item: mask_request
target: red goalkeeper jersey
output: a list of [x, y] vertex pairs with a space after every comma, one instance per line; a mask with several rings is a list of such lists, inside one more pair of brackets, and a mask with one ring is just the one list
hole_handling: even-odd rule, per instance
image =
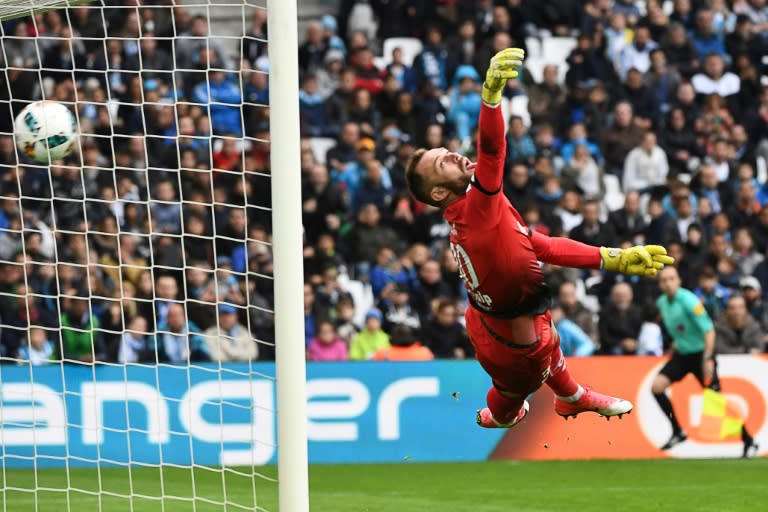
[[547, 292], [545, 288], [539, 261], [580, 268], [600, 268], [600, 249], [563, 238], [552, 238], [530, 231], [520, 215], [502, 192], [506, 143], [501, 108], [483, 105], [480, 113], [478, 155], [474, 177], [466, 195], [447, 207], [443, 215], [452, 227], [450, 239], [452, 252], [457, 261], [472, 303], [478, 309], [495, 316], [514, 316], [539, 313]]

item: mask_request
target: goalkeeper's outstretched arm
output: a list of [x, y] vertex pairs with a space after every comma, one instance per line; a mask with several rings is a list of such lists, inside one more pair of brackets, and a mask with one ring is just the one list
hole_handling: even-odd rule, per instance
[[643, 246], [639, 245], [625, 249], [592, 246], [566, 238], [552, 237], [532, 232], [530, 239], [539, 260], [556, 265], [577, 268], [584, 268], [601, 269], [620, 272], [629, 275], [638, 275], [653, 277], [663, 267], [674, 263], [674, 259], [668, 255], [664, 247], [656, 245]]

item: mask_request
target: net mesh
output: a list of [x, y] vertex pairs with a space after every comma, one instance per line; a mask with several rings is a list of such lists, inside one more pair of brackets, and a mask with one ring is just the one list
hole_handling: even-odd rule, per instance
[[[275, 461], [274, 378], [252, 361], [274, 357], [267, 71], [266, 2], [193, 2], [172, 6], [160, 1], [135, 3], [101, 1], [60, 9], [61, 2], [1, 2], [2, 38], [0, 89], [0, 372], [0, 432], [3, 510], [270, 510], [275, 474], [261, 465]], [[19, 154], [13, 141], [13, 119], [28, 103], [42, 99], [62, 102], [75, 114], [81, 134], [76, 152], [45, 167]]]

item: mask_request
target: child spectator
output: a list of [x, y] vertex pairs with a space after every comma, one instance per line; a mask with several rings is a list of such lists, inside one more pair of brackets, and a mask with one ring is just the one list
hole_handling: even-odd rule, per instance
[[31, 327], [28, 332], [28, 337], [25, 344], [24, 342], [19, 349], [18, 358], [23, 361], [27, 361], [34, 366], [46, 364], [55, 358], [53, 343], [48, 338], [45, 330], [37, 327]]
[[351, 341], [360, 331], [359, 326], [354, 323], [355, 309], [353, 299], [348, 296], [343, 296], [336, 305], [336, 320], [335, 327], [338, 335], [349, 345]]
[[336, 329], [332, 322], [325, 320], [318, 323], [316, 334], [311, 340], [307, 350], [307, 359], [310, 361], [344, 361], [348, 360], [348, 350], [347, 343], [338, 336]]
[[147, 326], [147, 322], [145, 318], [141, 316], [136, 316], [129, 321], [126, 331], [123, 334], [120, 344], [117, 359], [120, 364], [133, 363], [137, 363], [146, 360], [147, 352], [147, 342], [146, 338]]
[[374, 354], [380, 349], [390, 347], [390, 341], [389, 336], [384, 332], [381, 327], [383, 315], [378, 308], [373, 308], [366, 313], [364, 329], [353, 338], [350, 346], [349, 355], [349, 360], [367, 360], [373, 358]]
[[422, 361], [435, 359], [431, 351], [416, 339], [414, 332], [411, 328], [404, 325], [397, 325], [393, 330], [391, 340], [391, 345], [387, 347], [381, 348], [374, 354], [373, 359], [379, 361], [387, 360], [392, 361]]
[[553, 304], [551, 311], [551, 319], [559, 335], [561, 349], [564, 356], [569, 356], [582, 357], [591, 355], [596, 351], [596, 346], [588, 334], [575, 323], [566, 317], [562, 308], [559, 304]]
[[638, 336], [637, 355], [650, 355], [661, 356], [663, 353], [663, 335], [660, 324], [661, 318], [658, 308], [653, 304], [649, 304], [644, 309], [644, 319]]

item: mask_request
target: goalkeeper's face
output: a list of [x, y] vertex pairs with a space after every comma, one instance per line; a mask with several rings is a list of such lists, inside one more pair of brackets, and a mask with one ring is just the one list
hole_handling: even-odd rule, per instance
[[445, 148], [436, 148], [428, 151], [424, 154], [419, 166], [419, 170], [432, 184], [431, 196], [438, 202], [452, 202], [451, 199], [465, 195], [477, 165], [464, 156], [454, 152], [450, 152]]

